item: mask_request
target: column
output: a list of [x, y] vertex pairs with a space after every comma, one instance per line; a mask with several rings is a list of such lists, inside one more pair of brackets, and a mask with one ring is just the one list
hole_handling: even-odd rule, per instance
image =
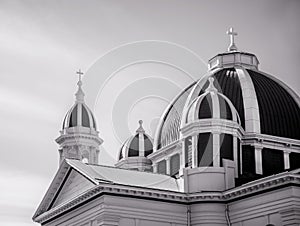
[[192, 138], [192, 168], [194, 168], [198, 167], [197, 158], [198, 151], [197, 150], [197, 135], [193, 135]]
[[238, 163], [239, 165], [238, 160], [238, 139], [236, 135], [233, 135], [233, 159], [235, 167], [235, 178], [239, 177], [238, 176]]
[[290, 169], [290, 161], [289, 156], [291, 152], [292, 151], [285, 150], [284, 153], [284, 168], [285, 170]]
[[186, 168], [185, 167], [185, 161], [186, 163], [185, 155], [186, 157], [185, 152], [188, 150], [185, 150], [185, 146], [184, 139], [181, 143], [181, 147], [180, 158], [180, 169]]
[[262, 146], [254, 145], [255, 151], [255, 170], [256, 174], [263, 174], [262, 163], [262, 151], [263, 147]]
[[157, 163], [153, 163], [153, 172], [156, 173], [157, 173]]
[[213, 146], [213, 167], [220, 167], [220, 134], [221, 133], [213, 131], [215, 132], [212, 133], [213, 138], [213, 142], [212, 140]]
[[166, 160], [166, 174], [169, 175], [170, 175], [170, 157], [168, 157], [164, 160]]
[[242, 147], [242, 143], [241, 141], [239, 146], [240, 150], [240, 155], [239, 153], [240, 161], [240, 172], [238, 173], [242, 174], [243, 172], [242, 158], [243, 157], [242, 154], [242, 150], [243, 152]]

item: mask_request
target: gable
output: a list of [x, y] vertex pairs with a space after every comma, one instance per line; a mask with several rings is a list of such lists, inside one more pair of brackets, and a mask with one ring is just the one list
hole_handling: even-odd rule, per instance
[[50, 208], [56, 207], [57, 206], [79, 195], [89, 189], [95, 186], [94, 185], [94, 184], [82, 175], [72, 168], [68, 176], [65, 181], [61, 186], [60, 190], [55, 199], [52, 206]]

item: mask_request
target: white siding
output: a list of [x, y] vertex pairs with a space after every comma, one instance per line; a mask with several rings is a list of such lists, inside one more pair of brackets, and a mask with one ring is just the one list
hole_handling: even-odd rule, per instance
[[78, 171], [72, 170], [67, 179], [57, 198], [53, 206], [55, 207], [56, 206], [79, 195], [84, 192], [88, 189], [92, 188], [95, 185], [87, 179], [82, 175], [77, 172]]

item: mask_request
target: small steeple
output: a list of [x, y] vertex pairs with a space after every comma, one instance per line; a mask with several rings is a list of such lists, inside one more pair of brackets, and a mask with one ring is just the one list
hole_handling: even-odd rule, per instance
[[136, 131], [136, 133], [145, 133], [145, 131], [142, 125], [143, 124], [143, 120], [139, 120], [138, 123], [139, 123], [139, 127]]
[[205, 91], [207, 92], [211, 92], [215, 93], [219, 91], [215, 88], [215, 87], [213, 83], [214, 83], [214, 78], [213, 77], [209, 77], [208, 79], [209, 83], [209, 85]]
[[230, 36], [230, 44], [228, 48], [229, 53], [230, 52], [233, 51], [237, 51], [237, 48], [234, 41], [234, 36], [237, 36], [238, 34], [238, 33], [233, 31], [235, 30], [231, 27], [226, 33]]
[[80, 69], [78, 69], [80, 70], [75, 73], [78, 74], [79, 78], [77, 83], [78, 87], [78, 89], [75, 95], [76, 97], [76, 102], [84, 102], [84, 97], [85, 95], [82, 89], [82, 79], [83, 71], [82, 73]]

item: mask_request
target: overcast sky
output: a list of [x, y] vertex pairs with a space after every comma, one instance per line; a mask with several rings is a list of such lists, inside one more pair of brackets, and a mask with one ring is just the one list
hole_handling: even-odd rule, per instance
[[146, 131], [153, 136], [158, 119], [169, 102], [180, 90], [205, 73], [207, 60], [217, 54], [226, 51], [229, 41], [226, 31], [232, 25], [238, 33], [236, 44], [239, 50], [255, 53], [260, 61], [260, 70], [272, 74], [286, 83], [299, 94], [300, 90], [300, 77], [299, 73], [300, 51], [299, 39], [300, 35], [300, 1], [261, 1], [203, 1], [155, 0], [147, 1], [135, 0], [106, 1], [78, 0], [60, 1], [0, 0], [0, 122], [1, 126], [0, 135], [1, 148], [0, 169], [0, 225], [11, 226], [35, 225], [30, 221], [34, 211], [41, 200], [58, 167], [58, 147], [54, 140], [58, 137], [64, 115], [73, 104], [77, 78], [75, 72], [79, 67], [86, 73], [83, 80], [87, 103], [94, 112], [97, 119], [100, 135], [104, 142], [100, 156], [100, 164], [114, 164], [118, 150], [122, 143], [138, 126], [137, 121], [143, 118]]

